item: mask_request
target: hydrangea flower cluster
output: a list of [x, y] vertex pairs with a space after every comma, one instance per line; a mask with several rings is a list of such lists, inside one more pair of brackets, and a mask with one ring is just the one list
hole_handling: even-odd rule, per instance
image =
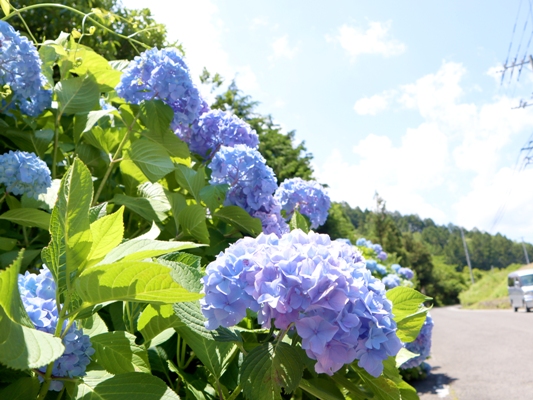
[[410, 280], [414, 277], [414, 272], [409, 268], [404, 267], [400, 267], [397, 272], [397, 274], [401, 277], [405, 279]]
[[204, 158], [211, 156], [222, 146], [226, 146], [233, 147], [238, 144], [243, 144], [253, 148], [257, 148], [259, 143], [259, 138], [255, 131], [244, 121], [227, 111], [215, 110], [211, 110], [201, 114], [189, 130], [181, 130], [175, 131], [179, 138], [188, 143], [191, 151], [198, 154]]
[[286, 219], [289, 221], [296, 209], [303, 215], [307, 216], [311, 222], [311, 228], [315, 229], [325, 223], [327, 218], [329, 209], [331, 205], [330, 199], [323, 186], [315, 181], [306, 181], [300, 178], [293, 178], [284, 181], [276, 191], [274, 196], [279, 203], [286, 214]]
[[270, 327], [272, 320], [275, 327], [282, 330], [295, 328], [302, 341], [302, 347], [310, 358], [316, 360], [315, 369], [318, 373], [332, 374], [344, 365], [358, 359], [358, 364], [375, 377], [379, 376], [383, 369], [382, 363], [387, 357], [396, 355], [402, 345], [396, 334], [396, 326], [391, 314], [392, 305], [385, 295], [385, 288], [379, 279], [374, 278], [366, 268], [361, 254], [353, 246], [341, 241], [331, 241], [328, 235], [295, 230], [282, 236], [260, 234], [257, 238], [244, 237], [232, 245], [206, 268], [206, 275], [203, 279], [205, 297], [200, 300], [208, 329], [215, 329], [220, 326], [230, 327], [245, 317], [247, 308], [258, 312], [258, 322], [265, 328]]
[[385, 285], [387, 289], [390, 289], [399, 286], [401, 283], [400, 277], [398, 275], [394, 274], [387, 274], [382, 280], [383, 284]]
[[198, 91], [191, 79], [188, 68], [182, 58], [177, 49], [171, 48], [160, 49], [152, 48], [135, 57], [123, 74], [120, 82], [115, 89], [117, 94], [129, 102], [137, 104], [144, 100], [158, 99], [163, 101], [174, 110], [174, 118], [171, 125], [175, 128], [182, 125], [187, 126], [197, 118], [201, 105], [201, 99]]
[[21, 195], [26, 194], [31, 197], [37, 198], [39, 194], [46, 193], [47, 189], [51, 186], [51, 174], [49, 169], [45, 162], [38, 158], [35, 154], [17, 150], [0, 155], [0, 184], [4, 184], [7, 192], [17, 195]]
[[[24, 306], [36, 329], [54, 335], [58, 321], [58, 311], [56, 301], [56, 284], [49, 269], [45, 265], [39, 275], [27, 273], [18, 277], [18, 286]], [[62, 356], [54, 362], [52, 376], [59, 377], [75, 377], [84, 376], [86, 368], [90, 362], [90, 358], [95, 351], [91, 344], [89, 336], [83, 334], [82, 328], [78, 330], [74, 322], [62, 339], [65, 350]], [[64, 387], [61, 381], [53, 380], [50, 386], [50, 390], [59, 391]], [[48, 366], [43, 366], [39, 370], [44, 373]], [[65, 320], [62, 330], [66, 328], [67, 322]]]
[[275, 201], [273, 194], [277, 187], [276, 178], [272, 169], [266, 165], [266, 161], [258, 151], [242, 144], [238, 144], [234, 147], [222, 146], [214, 156], [209, 166], [212, 171], [210, 184], [228, 184], [230, 187], [226, 195], [225, 205], [236, 205], [247, 211], [250, 215], [261, 219], [264, 233], [276, 233], [278, 236], [287, 231], [288, 227], [281, 217], [279, 204]]
[[27, 39], [14, 30], [13, 27], [6, 22], [0, 20], [0, 90], [7, 85], [11, 92], [11, 97], [8, 96], [9, 103], [0, 97], [0, 112], [4, 112], [18, 106], [22, 113], [36, 118], [43, 110], [51, 105], [52, 90], [42, 88], [48, 83], [41, 71], [41, 61], [38, 53], [34, 45]]
[[382, 261], [386, 260], [388, 256], [383, 250], [382, 246], [381, 245], [372, 243], [373, 242], [364, 238], [359, 238], [356, 242], [356, 246], [364, 247], [368, 248], [372, 250], [377, 254], [377, 258]]
[[422, 327], [418, 336], [413, 342], [407, 343], [403, 346], [408, 350], [419, 355], [407, 361], [400, 366], [403, 369], [418, 367], [420, 365], [427, 359], [430, 353], [431, 348], [432, 336], [432, 331], [434, 324], [433, 320], [429, 313], [428, 313], [425, 321]]

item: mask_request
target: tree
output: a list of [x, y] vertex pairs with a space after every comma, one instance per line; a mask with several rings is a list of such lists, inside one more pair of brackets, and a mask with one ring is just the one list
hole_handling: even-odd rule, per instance
[[386, 208], [386, 202], [376, 193], [374, 197], [376, 201], [376, 208], [370, 217], [369, 229], [368, 229], [371, 240], [382, 245], [383, 249], [388, 253], [392, 253], [396, 254], [398, 261], [404, 260], [405, 256], [404, 246], [402, 242], [402, 233]]
[[[110, 60], [119, 59], [132, 59], [146, 48], [118, 36], [96, 25], [94, 31], [90, 34], [91, 26], [95, 25], [91, 20], [84, 20], [84, 16], [69, 9], [50, 6], [34, 8], [21, 13], [23, 20], [15, 16], [8, 22], [17, 30], [30, 34], [37, 40], [41, 42], [47, 39], [55, 40], [63, 30], [71, 34], [75, 29], [84, 34], [81, 43], [91, 47], [98, 53]], [[123, 36], [130, 37], [151, 47], [163, 47], [167, 46], [166, 37], [166, 27], [162, 24], [158, 24], [153, 18], [149, 9], [134, 10], [125, 8], [116, 0], [88, 0], [84, 1], [70, 0], [57, 0], [55, 3], [70, 7], [87, 14], [111, 30]], [[11, 5], [16, 9], [23, 8], [28, 3], [20, 0], [12, 0]], [[32, 4], [50, 3], [46, 0], [35, 0]]]
[[[304, 142], [294, 145], [295, 131], [291, 131], [285, 134], [279, 125], [275, 124], [271, 115], [262, 115], [255, 111], [259, 103], [243, 93], [233, 81], [226, 91], [216, 96], [216, 99], [211, 108], [230, 111], [247, 122], [257, 132], [260, 141], [259, 150], [270, 167], [274, 170], [279, 184], [286, 179], [297, 177], [307, 180], [312, 179], [313, 171], [311, 164], [312, 154], [308, 153]], [[209, 83], [218, 88], [221, 84], [220, 77], [213, 79], [205, 70], [201, 78], [203, 82]]]

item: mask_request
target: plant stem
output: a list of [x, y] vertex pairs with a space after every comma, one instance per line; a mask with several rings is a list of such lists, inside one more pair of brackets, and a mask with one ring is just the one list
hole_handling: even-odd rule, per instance
[[119, 162], [121, 158], [121, 153], [138, 118], [140, 116], [141, 110], [139, 109], [131, 124], [128, 128], [126, 133], [122, 139], [102, 179], [100, 183], [95, 196], [93, 200], [93, 207], [98, 203], [98, 200], [107, 180], [111, 173], [115, 163]]
[[26, 228], [27, 227], [23, 226], [22, 225], [23, 231], [24, 240], [26, 248], [29, 247], [29, 242]]

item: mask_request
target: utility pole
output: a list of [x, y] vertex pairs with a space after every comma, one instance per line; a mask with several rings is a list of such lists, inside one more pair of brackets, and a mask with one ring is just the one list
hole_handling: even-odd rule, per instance
[[466, 242], [464, 234], [463, 229], [464, 228], [460, 227], [461, 235], [464, 247], [466, 258], [470, 273], [471, 280], [472, 284], [475, 283], [472, 269], [470, 259]]
[[523, 236], [522, 239], [522, 245], [526, 261], [526, 264], [529, 264], [530, 263], [528, 255], [524, 241]]

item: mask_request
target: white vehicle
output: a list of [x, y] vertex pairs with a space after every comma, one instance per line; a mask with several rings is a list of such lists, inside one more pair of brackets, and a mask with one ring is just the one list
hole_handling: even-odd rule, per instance
[[527, 313], [533, 309], [533, 269], [528, 269], [526, 270], [521, 270], [513, 272], [508, 275], [508, 292], [511, 305], [516, 313], [519, 307], [524, 307]]

